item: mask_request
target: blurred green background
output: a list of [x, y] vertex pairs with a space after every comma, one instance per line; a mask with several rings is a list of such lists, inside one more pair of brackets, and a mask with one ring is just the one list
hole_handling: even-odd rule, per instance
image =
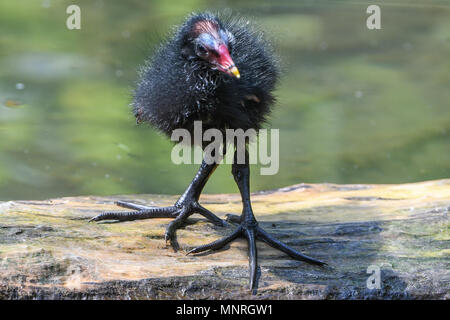
[[[369, 183], [401, 183], [450, 177], [450, 1], [291, 1], [149, 1], [139, 0], [123, 1], [1, 0], [0, 5], [0, 200], [37, 199], [70, 195], [144, 193], [181, 193], [194, 175], [198, 165], [174, 165], [170, 160], [172, 143], [146, 125], [136, 126], [129, 105], [138, 67], [168, 30], [191, 11], [230, 8], [253, 19], [265, 29], [283, 62], [284, 75], [277, 92], [278, 102], [270, 127], [280, 129], [280, 172], [275, 176], [261, 176], [258, 169], [252, 172], [252, 190], [269, 189], [302, 182]], [[228, 164], [217, 170], [207, 186], [206, 192], [237, 192]], [[366, 28], [366, 8], [371, 4], [380, 4], [382, 12], [382, 30], [371, 31]], [[81, 30], [67, 30], [66, 6], [77, 3], [81, 8]]]

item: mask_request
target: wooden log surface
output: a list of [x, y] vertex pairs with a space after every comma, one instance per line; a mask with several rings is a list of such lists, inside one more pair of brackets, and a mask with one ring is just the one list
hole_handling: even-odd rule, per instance
[[[431, 299], [446, 299], [450, 297], [449, 244], [450, 179], [399, 185], [362, 185], [300, 184], [281, 189], [252, 194], [253, 206], [261, 227], [279, 239], [310, 256], [326, 261], [330, 265], [323, 268], [296, 261], [262, 243], [257, 243], [260, 271], [258, 292], [253, 296], [248, 289], [248, 270], [247, 245], [244, 239], [237, 240], [224, 250], [193, 256], [185, 254], [189, 249], [227, 235], [234, 227], [215, 227], [198, 215], [190, 216], [188, 225], [176, 233], [181, 249], [176, 252], [166, 245], [163, 236], [169, 219], [157, 219], [115, 223], [87, 223], [88, 219], [105, 210], [121, 210], [114, 205], [114, 200], [127, 200], [142, 204], [162, 206], [173, 204], [177, 196], [144, 195], [101, 197], [72, 197], [38, 201], [14, 201], [0, 202], [0, 299]], [[203, 195], [200, 202], [224, 219], [227, 213], [240, 213], [242, 207], [239, 194], [222, 194], [218, 195]], [[368, 277], [378, 275], [367, 272], [380, 268], [380, 289], [367, 287]]]

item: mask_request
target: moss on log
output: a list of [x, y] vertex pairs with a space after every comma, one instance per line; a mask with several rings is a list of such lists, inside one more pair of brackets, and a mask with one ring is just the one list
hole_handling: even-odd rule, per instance
[[[445, 299], [450, 297], [449, 244], [450, 179], [398, 185], [368, 185], [300, 184], [281, 189], [253, 194], [253, 207], [261, 226], [276, 237], [308, 255], [329, 262], [329, 267], [322, 268], [295, 261], [262, 243], [258, 243], [260, 273], [258, 293], [252, 296], [248, 289], [248, 271], [247, 246], [245, 240], [236, 241], [225, 250], [196, 256], [184, 255], [190, 248], [207, 243], [229, 233], [234, 227], [220, 228], [208, 223], [200, 216], [191, 216], [188, 225], [177, 233], [181, 250], [175, 252], [164, 243], [163, 236], [168, 219], [156, 219], [117, 223], [87, 223], [88, 219], [105, 210], [118, 210], [113, 201], [121, 199], [154, 205], [170, 205], [176, 200], [175, 196], [146, 195], [101, 197], [75, 197], [38, 201], [16, 201], [0, 202], [0, 299], [199, 299], [241, 299], [245, 298], [256, 299]], [[200, 202], [223, 218], [229, 213], [241, 213], [240, 197], [236, 194], [203, 195]], [[368, 289], [367, 284], [369, 266], [380, 267], [380, 288]]]

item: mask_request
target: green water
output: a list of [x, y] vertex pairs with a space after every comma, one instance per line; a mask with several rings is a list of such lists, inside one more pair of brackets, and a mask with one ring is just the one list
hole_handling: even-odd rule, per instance
[[[253, 17], [267, 31], [283, 61], [284, 75], [277, 93], [278, 103], [270, 127], [280, 129], [280, 170], [276, 176], [261, 176], [253, 169], [252, 190], [263, 190], [302, 182], [369, 183], [400, 183], [450, 177], [450, 1], [264, 1], [122, 1], [1, 0], [0, 5], [0, 200], [31, 199], [90, 194], [161, 193], [176, 194], [182, 192], [196, 171], [196, 165], [175, 165], [170, 161], [171, 143], [147, 126], [136, 126], [128, 106], [137, 68], [159, 39], [187, 13], [193, 10], [229, 8]], [[207, 186], [206, 192], [237, 192], [228, 164], [218, 169]], [[66, 27], [66, 7], [73, 2], [81, 6], [81, 30], [69, 31]], [[368, 4], [380, 4], [382, 30], [367, 30], [365, 22]]]

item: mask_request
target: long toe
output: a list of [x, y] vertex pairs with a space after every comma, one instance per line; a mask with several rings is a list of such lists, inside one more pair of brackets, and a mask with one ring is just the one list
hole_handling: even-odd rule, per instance
[[195, 206], [195, 211], [202, 215], [209, 220], [209, 221], [218, 226], [227, 226], [229, 225], [225, 220], [221, 219], [214, 214], [210, 211], [199, 204], [197, 203]]
[[165, 237], [166, 244], [169, 240], [171, 245], [175, 251], [178, 251], [179, 247], [179, 245], [176, 239], [176, 230], [183, 226], [188, 216], [189, 217], [193, 212], [187, 207], [178, 208], [176, 212], [177, 216], [174, 220], [170, 222], [166, 229], [164, 239]]
[[142, 210], [136, 211], [114, 212], [105, 212], [98, 215], [90, 219], [89, 222], [106, 220], [129, 221], [142, 219], [157, 218], [173, 218], [174, 214], [177, 209], [174, 207], [162, 207], [160, 208], [153, 208]]
[[238, 237], [242, 234], [243, 229], [240, 225], [235, 231], [229, 235], [208, 244], [203, 245], [195, 248], [189, 251], [187, 254], [194, 254], [202, 252], [209, 250], [218, 250], [220, 249]]
[[282, 242], [269, 235], [266, 231], [258, 227], [257, 230], [257, 238], [265, 242], [274, 248], [279, 250], [285, 253], [294, 259], [307, 262], [312, 264], [319, 265], [326, 265], [326, 263], [303, 254], [288, 246]]
[[139, 211], [144, 210], [152, 209], [153, 208], [157, 208], [154, 206], [146, 206], [129, 202], [123, 201], [117, 201], [114, 203], [118, 206], [125, 208]]
[[245, 231], [247, 238], [248, 244], [249, 266], [250, 271], [249, 269], [250, 275], [249, 274], [250, 284], [250, 289], [253, 290], [256, 288], [257, 283], [256, 279], [257, 275], [257, 253], [255, 237], [255, 233], [253, 228], [249, 228], [245, 230]]

